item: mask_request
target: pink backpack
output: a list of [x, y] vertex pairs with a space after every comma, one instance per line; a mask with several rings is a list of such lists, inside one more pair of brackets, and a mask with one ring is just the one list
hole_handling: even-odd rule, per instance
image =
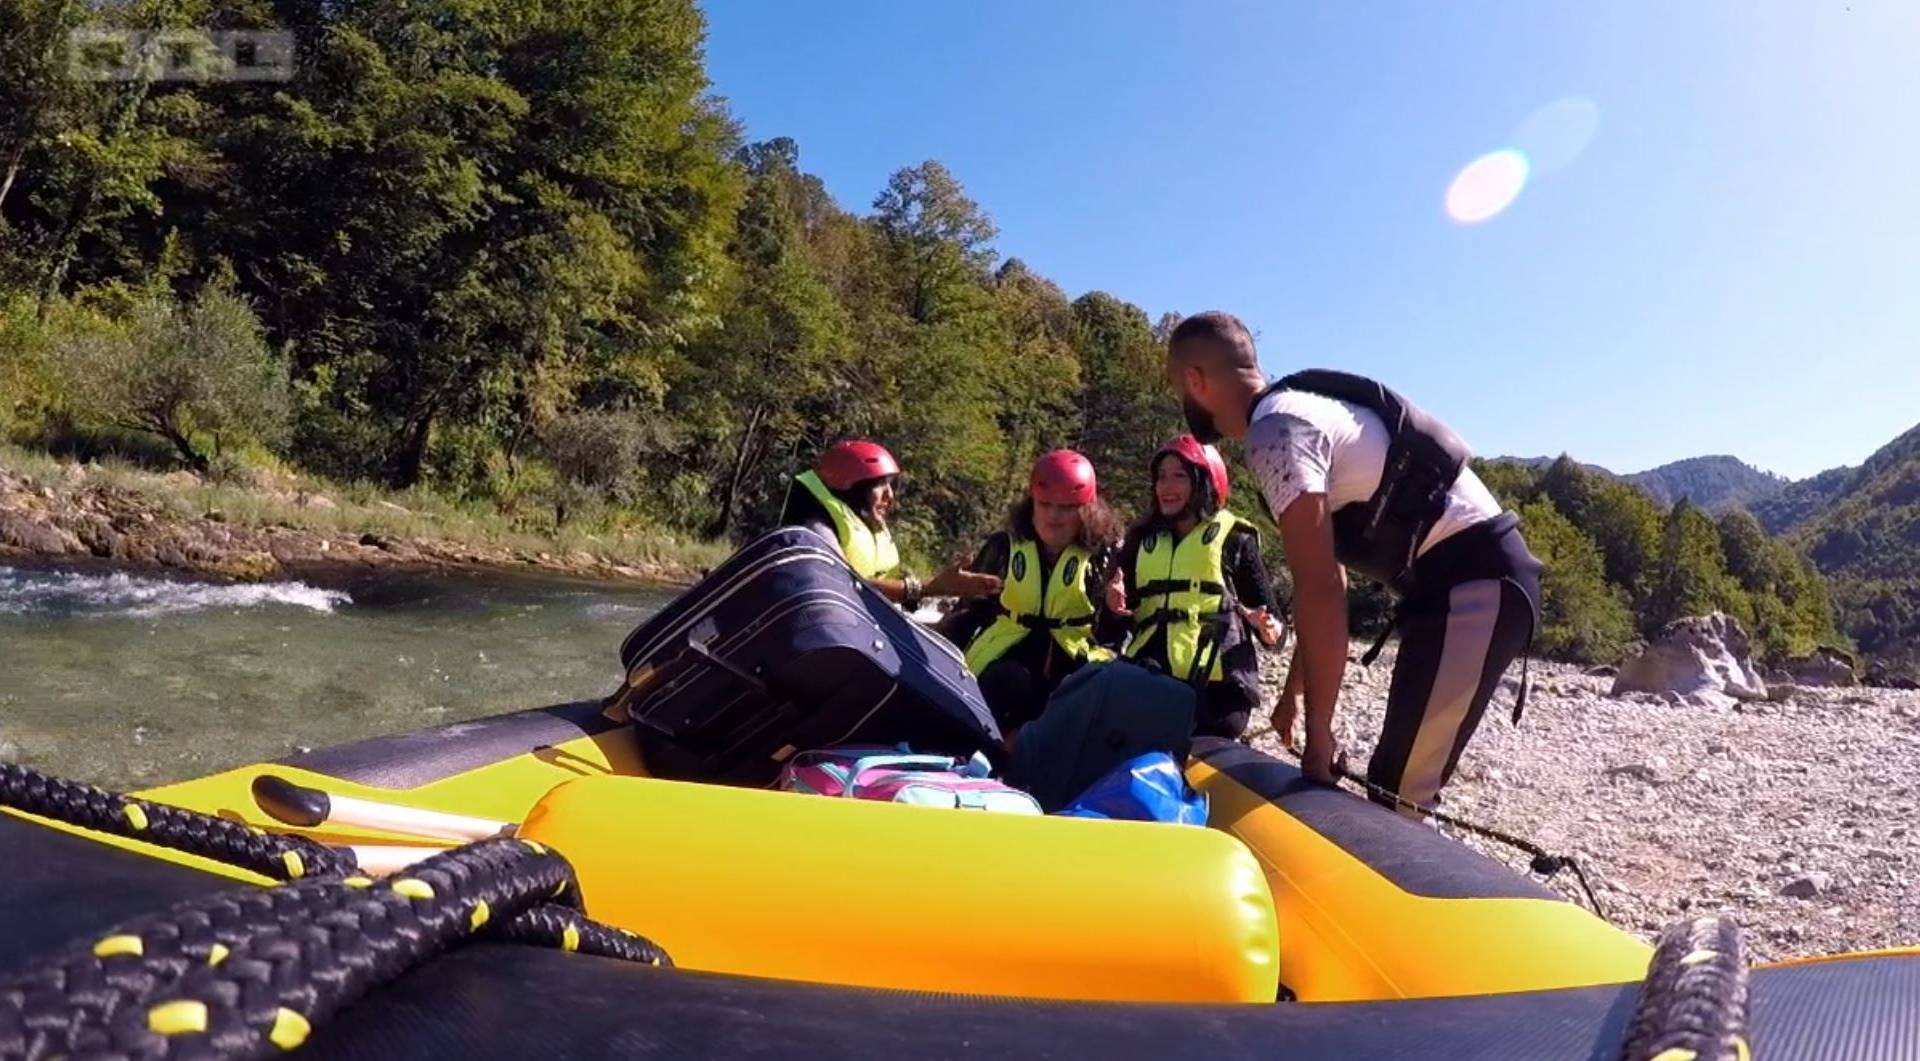
[[845, 746], [836, 748], [804, 752], [795, 755], [782, 770], [779, 787], [788, 791], [926, 806], [1037, 815], [1043, 813], [1035, 800], [1028, 794], [990, 778], [988, 764], [979, 754], [966, 763], [946, 756], [916, 754], [899, 747]]

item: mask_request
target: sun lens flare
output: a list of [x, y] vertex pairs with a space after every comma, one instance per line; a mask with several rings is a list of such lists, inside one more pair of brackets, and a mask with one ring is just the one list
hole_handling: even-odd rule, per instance
[[1447, 188], [1444, 208], [1451, 219], [1460, 224], [1474, 224], [1494, 218], [1512, 204], [1526, 184], [1530, 169], [1527, 157], [1518, 149], [1504, 148], [1479, 157], [1462, 169]]
[[1578, 159], [1595, 137], [1600, 121], [1599, 109], [1593, 101], [1584, 97], [1570, 96], [1553, 101], [1530, 114], [1516, 129], [1510, 142], [1514, 148], [1524, 153], [1534, 176], [1543, 176], [1566, 167]]

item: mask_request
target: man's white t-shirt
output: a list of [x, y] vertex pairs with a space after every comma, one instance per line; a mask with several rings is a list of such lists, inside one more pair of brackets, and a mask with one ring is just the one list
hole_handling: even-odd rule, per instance
[[[1246, 458], [1276, 518], [1303, 493], [1327, 494], [1330, 511], [1370, 499], [1379, 486], [1391, 434], [1378, 416], [1367, 408], [1314, 393], [1288, 390], [1271, 393], [1256, 404], [1245, 441]], [[1500, 504], [1470, 468], [1465, 468], [1450, 489], [1446, 511], [1416, 551], [1416, 556], [1463, 529], [1500, 515]]]

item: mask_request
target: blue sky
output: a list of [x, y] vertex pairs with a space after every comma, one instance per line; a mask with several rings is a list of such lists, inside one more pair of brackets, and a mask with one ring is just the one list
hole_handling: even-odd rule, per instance
[[[1024, 259], [1074, 294], [1105, 289], [1158, 313], [1228, 308], [1254, 327], [1269, 371], [1316, 365], [1374, 373], [1448, 420], [1482, 453], [1567, 453], [1623, 471], [1723, 451], [1792, 477], [1859, 460], [1920, 419], [1920, 6], [1912, 0], [1687, 0], [1683, 3], [1345, 2], [1166, 3], [969, 0], [953, 3], [708, 0], [710, 77], [751, 138], [787, 135], [846, 207], [865, 210], [892, 170], [930, 157], [945, 161], [1000, 226], [999, 251]], [[1457, 224], [1443, 208], [1449, 183], [1474, 158], [1511, 145], [1530, 115], [1568, 98], [1552, 115], [1598, 116], [1581, 151], [1578, 120], [1526, 135], [1534, 172], [1510, 208], [1480, 224]]]

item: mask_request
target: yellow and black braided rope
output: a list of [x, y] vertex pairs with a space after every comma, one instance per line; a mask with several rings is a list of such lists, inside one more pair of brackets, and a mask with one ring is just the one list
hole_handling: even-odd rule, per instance
[[1750, 1061], [1749, 1030], [1748, 963], [1741, 931], [1733, 921], [1716, 917], [1701, 917], [1675, 924], [1663, 933], [1650, 963], [1620, 1055], [1623, 1061]]
[[[243, 888], [181, 903], [166, 911], [130, 921], [47, 957], [0, 984], [0, 1058], [101, 1057], [175, 1058], [272, 1056], [301, 1045], [316, 1026], [381, 984], [460, 943], [477, 938], [513, 940], [661, 966], [672, 964], [664, 951], [640, 936], [592, 922], [578, 910], [578, 885], [565, 858], [534, 842], [494, 838], [434, 855], [392, 878], [305, 874], [273, 888]], [[352, 855], [298, 838], [267, 837], [307, 844], [325, 853], [313, 861], [330, 866]], [[118, 809], [88, 797], [80, 814], [112, 817]], [[37, 808], [60, 809], [74, 802], [35, 795]], [[0, 804], [13, 806], [10, 788], [0, 787]], [[244, 857], [254, 858], [258, 844], [249, 842]]]
[[0, 763], [0, 805], [92, 830], [134, 838], [250, 870], [280, 881], [311, 875], [343, 875], [357, 868], [350, 853], [302, 837], [268, 833], [238, 822], [117, 794], [83, 783], [56, 778], [19, 764]]

